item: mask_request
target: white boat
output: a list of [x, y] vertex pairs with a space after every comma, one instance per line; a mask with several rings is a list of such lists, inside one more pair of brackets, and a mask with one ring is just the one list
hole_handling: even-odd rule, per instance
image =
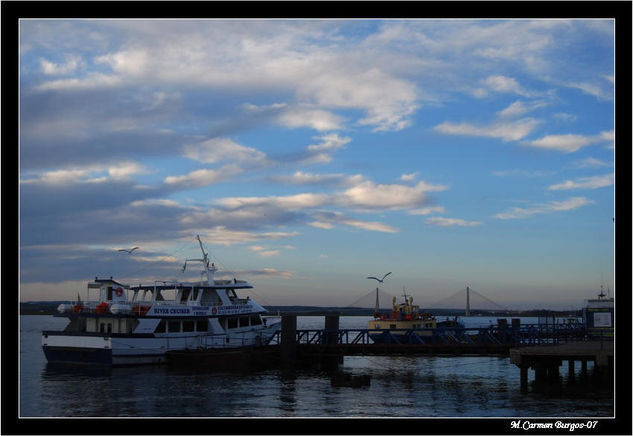
[[[265, 344], [280, 327], [280, 323], [261, 318], [267, 310], [249, 298], [238, 298], [236, 291], [254, 288], [248, 282], [240, 280], [216, 280], [213, 276], [217, 270], [214, 264], [209, 265], [208, 256], [198, 235], [198, 241], [203, 255], [203, 259], [186, 259], [183, 272], [189, 261], [203, 262], [206, 279], [199, 282], [175, 282], [157, 281], [150, 285], [124, 285], [112, 279], [96, 279], [87, 285], [88, 297], [84, 302], [79, 297], [74, 304], [60, 304], [57, 316], [68, 317], [69, 323], [63, 331], [42, 331], [42, 347], [49, 363], [67, 363], [112, 365], [157, 364], [166, 362], [168, 351], [245, 348]], [[91, 293], [97, 295], [91, 300]]]

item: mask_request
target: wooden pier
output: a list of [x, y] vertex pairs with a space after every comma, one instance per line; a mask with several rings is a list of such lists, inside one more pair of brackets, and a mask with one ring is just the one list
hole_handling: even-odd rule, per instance
[[[169, 362], [174, 364], [216, 368], [220, 367], [230, 369], [260, 367], [296, 368], [312, 366], [336, 370], [346, 355], [441, 355], [464, 356], [509, 356], [510, 362], [520, 367], [520, 386], [523, 393], [528, 392], [528, 369], [535, 370], [535, 389], [546, 385], [553, 386], [560, 381], [559, 368], [564, 360], [568, 362], [569, 378], [573, 380], [575, 362], [581, 362], [581, 377], [586, 379], [588, 362], [593, 362], [593, 375], [601, 377], [603, 381], [613, 374], [613, 341], [588, 340], [583, 326], [522, 325], [515, 319], [510, 326], [503, 319], [496, 325], [485, 328], [466, 328], [424, 329], [400, 331], [395, 336], [391, 330], [385, 330], [379, 341], [375, 342], [370, 336], [370, 332], [376, 333], [377, 329], [339, 329], [339, 315], [326, 314], [325, 319], [325, 329], [297, 330], [297, 315], [282, 315], [281, 329], [262, 346], [239, 350], [187, 350], [167, 353]], [[421, 335], [418, 330], [428, 330]]]

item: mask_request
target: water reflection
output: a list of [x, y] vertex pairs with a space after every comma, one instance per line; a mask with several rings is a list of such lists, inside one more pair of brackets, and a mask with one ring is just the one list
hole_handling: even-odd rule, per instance
[[[281, 369], [222, 371], [203, 367], [195, 369], [145, 366], [122, 368], [92, 367], [72, 367], [46, 364], [41, 348], [41, 329], [30, 326], [21, 337], [21, 363], [20, 384], [21, 416], [138, 417], [190, 416], [195, 417], [275, 417], [279, 416], [316, 417], [368, 416], [375, 417], [415, 417], [594, 416], [611, 416], [613, 411], [613, 396], [609, 384], [595, 380], [595, 386], [585, 384], [593, 380], [592, 364], [584, 376], [578, 364], [572, 380], [568, 375], [567, 366], [561, 367], [560, 392], [531, 392], [522, 396], [519, 387], [519, 370], [505, 358], [492, 357], [396, 356], [346, 356], [340, 370], [356, 375], [371, 375], [370, 386], [362, 388], [331, 386], [328, 372], [316, 370], [285, 370]], [[528, 371], [528, 380], [531, 388], [534, 379], [533, 371]], [[35, 317], [31, 322], [44, 322], [46, 317]]]
[[279, 402], [280, 400], [279, 408], [285, 412], [290, 412], [283, 414], [292, 416], [296, 408], [296, 391], [295, 382], [297, 378], [295, 371], [283, 370], [280, 375], [280, 383]]

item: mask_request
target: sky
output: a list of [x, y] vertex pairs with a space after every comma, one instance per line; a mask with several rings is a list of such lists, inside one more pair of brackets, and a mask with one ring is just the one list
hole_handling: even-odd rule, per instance
[[[374, 290], [377, 283], [366, 278], [392, 272], [380, 288], [389, 295], [400, 295], [404, 286], [419, 305], [428, 307], [469, 287], [505, 308], [579, 308], [603, 286], [614, 294], [614, 20], [413, 20], [34, 20], [20, 20], [20, 124], [19, 128], [20, 248], [20, 301], [73, 300], [95, 276], [112, 277], [128, 285], [157, 280], [198, 280], [197, 266], [181, 272], [185, 258], [199, 258], [198, 234], [223, 277], [248, 280], [255, 286], [250, 295], [264, 305], [347, 306]], [[131, 255], [117, 250], [139, 246]]]

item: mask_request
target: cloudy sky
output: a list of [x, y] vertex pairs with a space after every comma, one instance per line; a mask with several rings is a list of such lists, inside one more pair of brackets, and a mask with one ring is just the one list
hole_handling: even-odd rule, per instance
[[[246, 279], [255, 284], [254, 297], [264, 304], [348, 305], [372, 290], [375, 284], [364, 277], [393, 271], [384, 284], [384, 292], [399, 296], [404, 285], [422, 307], [470, 287], [507, 308], [578, 308], [603, 284], [613, 289], [614, 130], [614, 22], [610, 20], [22, 20], [20, 24], [20, 296], [22, 301], [72, 299], [95, 276], [111, 276], [128, 283], [158, 279], [194, 280], [197, 271], [180, 272], [185, 258], [199, 256], [195, 235], [199, 233], [224, 276]], [[116, 250], [135, 246], [142, 247], [131, 255]]]

